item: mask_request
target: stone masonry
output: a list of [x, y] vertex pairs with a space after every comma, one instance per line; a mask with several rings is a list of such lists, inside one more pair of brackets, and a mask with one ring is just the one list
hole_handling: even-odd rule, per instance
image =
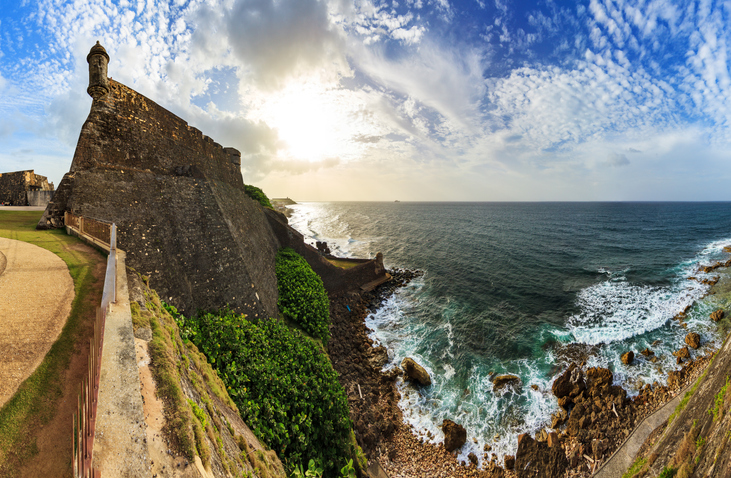
[[28, 203], [28, 193], [33, 193], [37, 191], [51, 192], [55, 189], [53, 183], [48, 182], [47, 177], [35, 174], [33, 170], [27, 170], [14, 172], [0, 173], [0, 203], [4, 203], [19, 206], [36, 205]]

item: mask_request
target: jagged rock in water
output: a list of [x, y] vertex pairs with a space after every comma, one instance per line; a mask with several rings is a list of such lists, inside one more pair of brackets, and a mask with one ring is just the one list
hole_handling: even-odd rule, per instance
[[694, 349], [698, 349], [700, 346], [700, 335], [696, 333], [691, 332], [686, 335], [685, 339], [685, 343], [689, 346]]
[[640, 352], [643, 356], [647, 357], [655, 355], [654, 354], [654, 352], [648, 348], [646, 348]]
[[502, 374], [504, 375], [499, 375], [493, 378], [493, 391], [498, 391], [508, 386], [513, 386], [517, 388], [519, 387], [521, 382], [519, 377], [509, 374]]
[[559, 399], [566, 397], [574, 397], [580, 394], [585, 388], [585, 383], [583, 373], [580, 367], [573, 362], [566, 371], [553, 382], [552, 389], [553, 394]]
[[681, 359], [686, 359], [690, 358], [690, 356], [689, 351], [687, 346], [684, 346], [684, 347], [673, 353], [673, 355]]
[[723, 310], [719, 309], [710, 314], [710, 318], [716, 322], [724, 318], [725, 314]]
[[401, 366], [405, 373], [408, 378], [421, 384], [426, 386], [431, 385], [431, 379], [428, 373], [422, 366], [417, 363], [411, 358], [407, 357], [402, 361]]
[[621, 360], [625, 365], [629, 365], [633, 363], [634, 359], [634, 352], [632, 351], [628, 351], [621, 355]]
[[464, 427], [450, 420], [445, 419], [441, 427], [445, 436], [444, 447], [449, 452], [453, 451], [463, 446], [466, 441], [466, 431]]
[[528, 434], [519, 435], [518, 442], [518, 449], [516, 455], [514, 468], [518, 478], [557, 478], [562, 477], [568, 465], [568, 461], [561, 447], [549, 447], [547, 443], [542, 443], [532, 439]]

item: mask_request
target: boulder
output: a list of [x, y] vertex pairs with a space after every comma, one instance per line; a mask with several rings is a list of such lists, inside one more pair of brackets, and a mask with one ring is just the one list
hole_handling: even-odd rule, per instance
[[574, 397], [580, 394], [585, 389], [585, 383], [583, 373], [580, 367], [573, 363], [572, 363], [563, 374], [556, 379], [552, 386], [552, 393], [559, 399], [567, 396]]
[[647, 357], [655, 355], [654, 354], [654, 352], [648, 348], [646, 348], [640, 352], [643, 356]]
[[594, 392], [594, 390], [601, 391], [610, 387], [613, 381], [613, 374], [609, 369], [598, 367], [592, 367], [587, 370], [586, 375], [586, 387]]
[[493, 391], [495, 392], [500, 390], [508, 386], [512, 386], [519, 387], [521, 382], [519, 377], [509, 374], [504, 374], [502, 375], [498, 375], [493, 378]]
[[568, 418], [568, 414], [566, 410], [561, 407], [558, 411], [551, 415], [552, 420], [551, 425], [551, 429], [555, 429], [561, 426]]
[[724, 318], [725, 312], [721, 309], [719, 309], [710, 314], [710, 318], [716, 322]]
[[546, 478], [556, 478], [563, 477], [568, 465], [568, 462], [561, 446], [549, 447], [547, 443], [538, 442], [526, 434], [521, 434], [518, 439], [518, 448], [515, 459], [514, 468], [518, 478], [533, 478], [537, 477]]
[[515, 461], [515, 456], [511, 455], [505, 455], [504, 457], [504, 461], [505, 469], [508, 470], [512, 470], [514, 469]]
[[595, 459], [600, 459], [606, 449], [606, 441], [598, 439], [594, 439], [591, 443], [592, 451]]
[[472, 452], [468, 454], [468, 458], [471, 463], [476, 466], [478, 465], [478, 459], [474, 452], [473, 454]]
[[445, 436], [444, 446], [447, 451], [451, 452], [463, 446], [466, 441], [466, 431], [464, 427], [450, 420], [445, 419], [442, 424], [441, 428]]
[[404, 371], [406, 375], [410, 380], [415, 381], [421, 384], [426, 386], [431, 385], [431, 379], [427, 371], [410, 357], [402, 359], [401, 367]]
[[673, 355], [680, 359], [686, 359], [690, 358], [690, 356], [689, 351], [687, 346], [686, 346], [673, 353]]
[[634, 359], [634, 352], [632, 351], [628, 351], [621, 355], [621, 360], [625, 365], [629, 365], [633, 363]]
[[548, 436], [546, 441], [549, 447], [553, 448], [554, 447], [560, 446], [560, 443], [558, 434], [554, 431], [548, 433]]
[[700, 335], [696, 333], [691, 332], [686, 335], [685, 339], [685, 343], [689, 346], [694, 349], [698, 349], [700, 346]]

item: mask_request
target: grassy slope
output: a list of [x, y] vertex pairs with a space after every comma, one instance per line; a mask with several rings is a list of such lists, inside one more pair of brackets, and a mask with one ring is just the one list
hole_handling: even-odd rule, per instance
[[[75, 286], [75, 296], [69, 318], [58, 339], [34, 373], [21, 385], [16, 393], [0, 411], [0, 476], [16, 476], [17, 470], [29, 458], [38, 452], [35, 433], [38, 427], [48, 423], [54, 418], [64, 390], [63, 380], [75, 349], [85, 342], [89, 320], [95, 318], [95, 301], [91, 300], [91, 295], [101, 297], [101, 291], [94, 283], [96, 279], [92, 273], [95, 265], [104, 260], [102, 255], [96, 253], [88, 254], [72, 249], [80, 240], [65, 234], [64, 230], [36, 231], [35, 226], [43, 213], [29, 212], [0, 211], [0, 236], [34, 244], [57, 254], [67, 265]], [[70, 420], [69, 416], [69, 440], [71, 439]]]

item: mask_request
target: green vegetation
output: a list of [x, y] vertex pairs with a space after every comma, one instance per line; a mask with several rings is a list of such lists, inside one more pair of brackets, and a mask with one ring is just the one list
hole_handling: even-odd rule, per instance
[[329, 328], [330, 321], [329, 312], [329, 301], [321, 279], [311, 268], [305, 260], [291, 248], [284, 248], [279, 250], [276, 259], [276, 273], [279, 295], [278, 306], [282, 315], [298, 324], [307, 333], [326, 344], [330, 337]]
[[273, 207], [269, 199], [266, 195], [260, 188], [250, 185], [245, 185], [245, 192], [248, 196], [257, 201], [263, 206], [268, 208], [273, 209]]
[[637, 458], [628, 470], [622, 476], [622, 478], [631, 478], [643, 468], [647, 462], [647, 458]]
[[672, 478], [674, 477], [676, 473], [676, 469], [672, 467], [665, 467], [658, 476], [658, 478]]
[[339, 259], [327, 259], [330, 263], [336, 266], [344, 269], [348, 269], [361, 265], [362, 263], [351, 261]]
[[714, 407], [710, 410], [709, 409], [709, 414], [713, 415], [715, 421], [718, 419], [723, 417], [724, 411], [724, 404], [727, 388], [729, 384], [729, 378], [727, 375], [725, 385], [721, 388], [719, 392], [715, 397], [714, 403]]
[[[36, 370], [20, 386], [15, 394], [0, 410], [0, 476], [18, 476], [18, 468], [29, 458], [38, 453], [36, 438], [39, 428], [53, 420], [63, 394], [64, 382], [75, 349], [83, 347], [91, 333], [96, 309], [100, 304], [103, 278], [94, 276], [94, 267], [106, 260], [99, 252], [83, 252], [78, 249], [80, 242], [77, 238], [66, 235], [64, 230], [36, 231], [35, 227], [43, 212], [37, 211], [0, 211], [0, 237], [24, 241], [46, 249], [57, 255], [66, 263], [74, 283], [75, 295], [69, 317], [58, 338]], [[71, 462], [70, 449], [63, 452], [69, 454], [67, 462]], [[72, 438], [69, 418], [69, 440]]]
[[351, 425], [346, 395], [328, 358], [314, 341], [274, 319], [262, 319], [255, 325], [227, 308], [216, 314], [209, 313], [200, 315], [195, 320], [185, 320], [188, 335], [218, 371], [244, 420], [261, 440], [265, 442], [289, 463], [290, 468], [312, 459], [321, 464], [327, 476], [332, 476], [353, 451], [350, 442]]

